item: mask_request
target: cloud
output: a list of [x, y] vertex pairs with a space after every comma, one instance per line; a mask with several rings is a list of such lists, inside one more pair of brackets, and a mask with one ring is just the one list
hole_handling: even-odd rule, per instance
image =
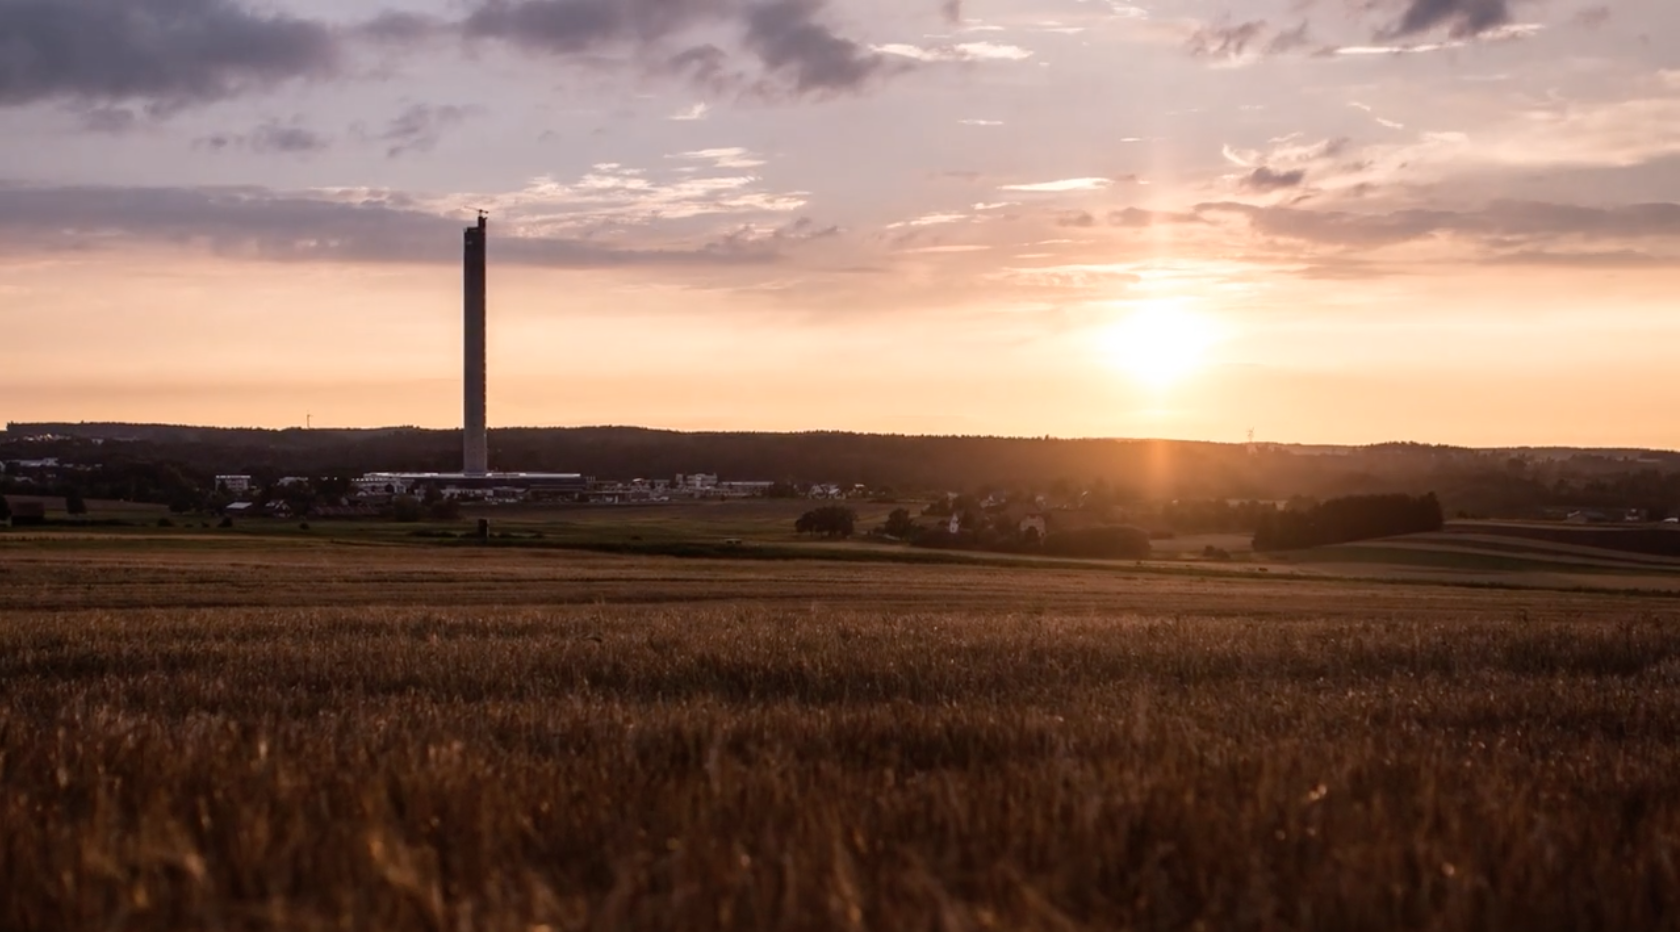
[[746, 46], [757, 55], [768, 72], [786, 77], [796, 93], [845, 91], [858, 88], [880, 71], [883, 61], [879, 54], [868, 51], [852, 40], [839, 36], [817, 20], [823, 0], [768, 0], [752, 7], [747, 15]]
[[458, 124], [479, 112], [475, 107], [444, 105], [414, 104], [392, 119], [381, 132], [371, 137], [377, 141], [387, 145], [387, 158], [396, 158], [412, 153], [430, 151], [436, 145], [445, 129]]
[[614, 163], [598, 163], [577, 179], [565, 180], [547, 176], [534, 179], [520, 190], [508, 193], [463, 195], [448, 204], [452, 207], [487, 207], [499, 218], [517, 223], [523, 229], [545, 235], [596, 235], [609, 230], [630, 230], [643, 237], [656, 230], [710, 228], [718, 217], [784, 215], [806, 207], [809, 192], [767, 190], [749, 169], [764, 163], [740, 147], [696, 151], [667, 157], [682, 164], [673, 170], [645, 169]]
[[325, 136], [297, 124], [268, 120], [246, 133], [219, 133], [195, 141], [196, 146], [216, 151], [237, 148], [263, 154], [304, 154], [326, 150], [331, 144]]
[[1589, 29], [1597, 29], [1607, 24], [1612, 18], [1612, 11], [1608, 5], [1598, 5], [1581, 10], [1571, 20], [1573, 24]]
[[1653, 254], [1636, 250], [1618, 250], [1565, 252], [1529, 250], [1498, 255], [1487, 260], [1501, 265], [1542, 266], [1581, 269], [1615, 269], [1672, 268], [1680, 261], [1680, 257]]
[[1444, 26], [1453, 38], [1472, 38], [1512, 23], [1508, 0], [1408, 0], [1407, 8], [1398, 22], [1383, 33], [1384, 38], [1402, 38], [1432, 31]]
[[1310, 31], [1309, 23], [1303, 21], [1294, 29], [1278, 31], [1266, 45], [1266, 55], [1280, 55], [1306, 48], [1314, 44]]
[[950, 45], [922, 46], [900, 43], [892, 43], [874, 46], [874, 51], [925, 63], [987, 61], [1023, 61], [1034, 56], [1033, 52], [1018, 46], [986, 42], [972, 42]]
[[452, 31], [452, 24], [433, 17], [402, 11], [384, 11], [353, 29], [354, 34], [373, 43], [406, 46], [447, 35]]
[[1305, 182], [1306, 174], [1302, 169], [1279, 171], [1261, 165], [1242, 179], [1242, 186], [1250, 190], [1261, 192], [1269, 192], [1301, 186]]
[[[135, 242], [172, 244], [246, 259], [348, 263], [458, 263], [464, 215], [453, 217], [422, 210], [414, 199], [398, 194], [370, 192], [333, 197], [324, 192], [292, 193], [257, 187], [191, 188], [43, 187], [0, 184], [0, 240], [14, 250], [90, 250]], [[633, 266], [717, 266], [776, 262], [780, 257], [771, 243], [747, 243], [727, 236], [697, 244], [642, 246], [554, 236], [522, 235], [505, 224], [497, 229], [493, 247], [497, 263], [560, 268], [611, 268]]]
[[1262, 19], [1233, 24], [1227, 21], [1200, 24], [1185, 42], [1185, 49], [1192, 57], [1213, 59], [1228, 65], [1239, 65], [1265, 58], [1288, 54], [1313, 45], [1309, 23], [1304, 21], [1292, 29], [1277, 29]]
[[967, 118], [956, 121], [961, 125], [979, 127], [995, 127], [1004, 125], [1004, 121], [998, 120], [970, 118]]
[[678, 159], [709, 162], [716, 169], [748, 169], [760, 167], [766, 164], [763, 158], [742, 147], [721, 147], [684, 152], [670, 157]]
[[1226, 203], [1200, 204], [1195, 211], [1200, 215], [1236, 214], [1246, 218], [1253, 229], [1262, 235], [1355, 249], [1375, 249], [1444, 234], [1475, 238], [1499, 248], [1561, 241], [1586, 242], [1656, 239], [1680, 239], [1680, 203], [1653, 203], [1608, 207], [1588, 207], [1547, 202], [1502, 200], [1473, 211], [1411, 209], [1380, 213], [1355, 213]]
[[1096, 190], [1108, 187], [1112, 182], [1109, 178], [1089, 177], [1082, 177], [1043, 182], [1006, 185], [1000, 186], [999, 190], [1022, 192], [1049, 193]]
[[288, 80], [324, 76], [333, 72], [340, 54], [333, 32], [324, 25], [280, 14], [256, 12], [230, 0], [0, 0], [0, 104], [18, 105], [47, 101], [140, 102], [159, 112], [225, 98]]
[[1133, 207], [1129, 207], [1121, 210], [1111, 211], [1106, 218], [1110, 226], [1129, 228], [1145, 228], [1162, 225], [1203, 223], [1205, 220], [1193, 213], [1180, 213], [1150, 210]]
[[704, 102], [700, 102], [671, 115], [668, 119], [674, 121], [700, 121], [706, 118], [710, 110], [710, 105]]
[[1187, 41], [1186, 49], [1193, 57], [1228, 59], [1242, 59], [1249, 49], [1269, 28], [1264, 21], [1256, 20], [1235, 24], [1224, 23], [1203, 25], [1194, 32]]
[[835, 32], [819, 20], [824, 8], [822, 0], [667, 0], [487, 0], [466, 16], [460, 30], [470, 39], [503, 41], [534, 53], [563, 56], [601, 53], [615, 48], [631, 50], [649, 70], [686, 74], [703, 84], [730, 84], [738, 78], [728, 67], [729, 53], [710, 41], [676, 51], [669, 47], [673, 39], [701, 30], [711, 39], [718, 26], [734, 27], [745, 50], [758, 61], [762, 74], [759, 89], [818, 95], [859, 89], [884, 69], [882, 56]]

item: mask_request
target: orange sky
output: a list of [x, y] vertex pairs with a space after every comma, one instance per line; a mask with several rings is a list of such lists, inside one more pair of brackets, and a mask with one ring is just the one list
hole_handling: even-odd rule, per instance
[[[355, 21], [328, 4], [292, 0], [273, 15], [217, 0], [189, 27], [271, 30], [273, 47], [247, 61], [34, 62], [0, 85], [0, 361], [0, 420], [128, 420], [240, 425], [460, 424], [460, 232], [477, 206], [491, 210], [491, 425], [635, 424], [679, 428], [1133, 436], [1351, 443], [1402, 439], [1480, 445], [1678, 446], [1680, 331], [1680, 52], [1647, 37], [1680, 28], [1680, 9], [1652, 0], [1607, 9], [1513, 4], [1491, 20], [1470, 18], [1453, 3], [1379, 2], [1363, 13], [1260, 1], [1234, 21], [1211, 2], [969, 1], [949, 20], [938, 3], [716, 4], [625, 32], [569, 34], [541, 15], [557, 0], [520, 0], [517, 36], [477, 4], [402, 3], [407, 20]], [[687, 42], [720, 29], [727, 68], [700, 78], [669, 65]], [[121, 21], [85, 41], [122, 46]], [[29, 42], [30, 21], [0, 24]]]

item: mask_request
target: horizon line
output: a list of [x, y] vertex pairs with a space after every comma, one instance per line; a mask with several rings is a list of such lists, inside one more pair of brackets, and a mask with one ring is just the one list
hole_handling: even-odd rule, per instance
[[[487, 428], [489, 432], [530, 431], [628, 430], [689, 435], [747, 435], [770, 436], [843, 435], [863, 437], [891, 437], [911, 439], [973, 439], [1014, 441], [1202, 444], [1216, 446], [1249, 446], [1250, 440], [1229, 441], [1174, 437], [1130, 437], [1109, 435], [1063, 436], [1049, 434], [917, 433], [821, 428], [790, 430], [744, 429], [680, 429], [631, 424], [583, 424], [579, 425], [513, 425]], [[462, 427], [426, 427], [413, 424], [368, 426], [315, 426], [293, 425], [279, 427], [146, 422], [85, 420], [81, 421], [7, 421], [0, 436], [13, 433], [18, 427], [60, 426], [65, 427], [122, 427], [214, 431], [365, 433], [399, 431], [461, 434]], [[1583, 452], [1626, 452], [1680, 454], [1680, 449], [1667, 447], [1578, 445], [1565, 443], [1476, 446], [1413, 440], [1391, 440], [1355, 443], [1295, 440], [1255, 440], [1251, 442], [1257, 447], [1279, 447], [1369, 449], [1388, 446], [1409, 446], [1478, 452], [1541, 450], [1565, 450]]]

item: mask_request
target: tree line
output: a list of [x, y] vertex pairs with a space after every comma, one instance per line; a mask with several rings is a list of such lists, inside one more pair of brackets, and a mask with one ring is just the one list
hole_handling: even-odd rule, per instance
[[[691, 433], [616, 427], [492, 430], [492, 465], [505, 470], [575, 472], [607, 479], [658, 478], [697, 471], [777, 483], [778, 493], [792, 495], [804, 483], [827, 482], [893, 489], [907, 495], [935, 492], [1048, 494], [1061, 501], [1201, 503], [1167, 516], [1168, 523], [1189, 530], [1225, 531], [1252, 526], [1256, 508], [1223, 502], [1273, 503], [1296, 499], [1436, 490], [1446, 513], [1494, 517], [1537, 517], [1548, 507], [1639, 508], [1659, 518], [1680, 510], [1680, 453], [1539, 451], [1529, 454], [1392, 443], [1325, 454], [1316, 448], [1166, 441], [979, 437], [943, 437], [842, 433]], [[210, 495], [215, 474], [251, 474], [260, 485], [286, 475], [343, 479], [375, 471], [451, 471], [460, 466], [460, 433], [404, 428], [373, 430], [260, 430], [131, 425], [28, 424], [0, 434], [0, 460], [54, 457], [93, 470], [81, 490], [87, 497], [181, 504]], [[57, 434], [62, 440], [20, 442], [19, 436]]]
[[1258, 552], [1294, 550], [1409, 534], [1439, 531], [1444, 525], [1443, 512], [1434, 492], [1422, 496], [1392, 495], [1353, 496], [1335, 499], [1296, 510], [1285, 510], [1262, 516], [1253, 539], [1253, 548]]

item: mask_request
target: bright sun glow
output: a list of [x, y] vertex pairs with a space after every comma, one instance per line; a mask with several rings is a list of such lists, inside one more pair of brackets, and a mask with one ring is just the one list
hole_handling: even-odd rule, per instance
[[1202, 368], [1207, 352], [1215, 340], [1216, 334], [1212, 320], [1176, 302], [1153, 301], [1134, 305], [1125, 318], [1110, 328], [1105, 338], [1106, 348], [1114, 363], [1140, 382], [1154, 389], [1164, 389], [1179, 383]]

